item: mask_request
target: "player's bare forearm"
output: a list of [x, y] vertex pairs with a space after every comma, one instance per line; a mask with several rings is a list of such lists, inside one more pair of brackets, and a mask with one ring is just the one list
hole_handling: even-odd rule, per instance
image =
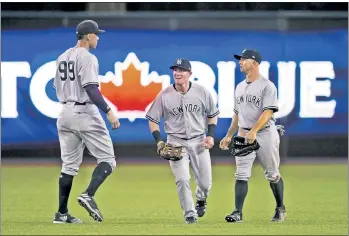
[[234, 116], [233, 116], [231, 124], [226, 135], [226, 136], [231, 137], [237, 132], [238, 128], [238, 114], [234, 114]]
[[149, 122], [149, 127], [152, 134], [157, 144], [158, 143], [161, 141], [162, 141], [162, 139], [160, 133], [160, 128], [158, 124], [154, 122], [150, 121]]
[[268, 122], [272, 116], [273, 115], [273, 111], [271, 110], [265, 110], [259, 118], [257, 122], [253, 128], [251, 130], [255, 132], [257, 132], [265, 126]]
[[160, 131], [160, 128], [158, 124], [154, 122], [150, 121], [149, 122], [149, 127], [152, 134], [154, 131]]

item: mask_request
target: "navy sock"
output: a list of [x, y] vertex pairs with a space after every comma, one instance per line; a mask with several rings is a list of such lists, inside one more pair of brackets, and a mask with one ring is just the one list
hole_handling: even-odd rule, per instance
[[109, 163], [104, 162], [100, 162], [94, 170], [90, 183], [88, 187], [85, 192], [90, 196], [94, 196], [97, 190], [104, 181], [112, 172], [112, 168]]
[[64, 173], [61, 173], [59, 180], [59, 207], [58, 211], [63, 214], [67, 213], [68, 211], [68, 206], [67, 208], [68, 201], [72, 186], [73, 178], [74, 176], [69, 175]]
[[280, 176], [280, 180], [276, 183], [271, 183], [270, 181], [270, 186], [273, 192], [276, 202], [276, 206], [279, 207], [283, 206], [283, 202], [284, 186], [283, 180]]
[[236, 180], [235, 185], [235, 205], [236, 209], [242, 212], [242, 210], [245, 198], [247, 194], [248, 190], [248, 181], [238, 180]]

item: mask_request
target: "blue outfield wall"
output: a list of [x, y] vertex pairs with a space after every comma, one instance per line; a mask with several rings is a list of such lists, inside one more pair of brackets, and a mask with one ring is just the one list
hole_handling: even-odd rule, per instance
[[[259, 50], [263, 58], [261, 73], [275, 83], [278, 89], [280, 111], [277, 115], [278, 121], [286, 127], [286, 137], [292, 138], [303, 137], [330, 137], [347, 136], [348, 129], [348, 30], [287, 32], [259, 31], [174, 31], [126, 30], [106, 29], [106, 33], [101, 35], [97, 49], [92, 51], [99, 60], [100, 87], [103, 94], [113, 109], [117, 110], [121, 121], [121, 128], [110, 133], [115, 145], [131, 143], [152, 143], [153, 139], [148, 129], [148, 123], [144, 117], [146, 109], [159, 91], [174, 81], [169, 67], [175, 59], [183, 57], [189, 59], [193, 65], [193, 73], [192, 80], [205, 86], [210, 90], [221, 112], [216, 133], [218, 139], [223, 137], [230, 124], [233, 113], [234, 87], [245, 78], [240, 71], [238, 63], [233, 57], [233, 53], [239, 53], [246, 48], [253, 48]], [[1, 91], [2, 141], [3, 148], [25, 145], [36, 145], [43, 146], [57, 142], [56, 118], [61, 107], [57, 100], [52, 84], [55, 68], [55, 61], [58, 55], [68, 48], [76, 44], [75, 29], [31, 30], [12, 30], [2, 31]]]

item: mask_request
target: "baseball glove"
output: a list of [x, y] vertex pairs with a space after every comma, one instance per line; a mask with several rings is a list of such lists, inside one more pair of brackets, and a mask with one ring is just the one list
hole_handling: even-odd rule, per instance
[[283, 136], [285, 132], [284, 126], [280, 125], [276, 125], [276, 128], [280, 136]]
[[260, 146], [256, 139], [252, 144], [249, 144], [245, 143], [245, 138], [240, 136], [235, 136], [229, 146], [229, 150], [232, 155], [235, 156], [245, 156], [259, 149], [260, 147]]
[[181, 146], [174, 146], [168, 143], [166, 143], [162, 141], [160, 141], [157, 145], [157, 154], [162, 158], [166, 160], [177, 161], [181, 160], [182, 158], [182, 151], [183, 147]]

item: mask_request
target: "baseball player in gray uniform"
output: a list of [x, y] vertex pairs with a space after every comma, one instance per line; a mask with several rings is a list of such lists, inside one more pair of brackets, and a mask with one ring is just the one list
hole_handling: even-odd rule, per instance
[[236, 161], [235, 186], [235, 210], [225, 218], [227, 222], [242, 222], [242, 210], [245, 198], [248, 191], [248, 181], [251, 175], [252, 164], [257, 156], [264, 170], [265, 177], [269, 182], [276, 201], [276, 206], [275, 213], [271, 220], [274, 221], [283, 221], [287, 215], [283, 201], [284, 185], [279, 169], [280, 160], [279, 151], [280, 138], [275, 123], [274, 112], [278, 111], [277, 91], [275, 85], [269, 80], [261, 76], [259, 72], [259, 65], [262, 60], [260, 55], [257, 51], [246, 49], [239, 55], [233, 55], [239, 62], [241, 71], [246, 74], [246, 79], [239, 83], [236, 88], [235, 97], [235, 104], [234, 108], [235, 114], [232, 119], [231, 125], [225, 137], [220, 143], [220, 148], [226, 150], [234, 134], [238, 131], [238, 136], [244, 136], [247, 143], [253, 143], [256, 138], [260, 145], [260, 149], [245, 156], [235, 156]]
[[[184, 146], [183, 157], [180, 161], [169, 161], [170, 167], [175, 178], [179, 200], [184, 215], [185, 223], [190, 224], [197, 222], [197, 217], [202, 217], [206, 211], [206, 200], [211, 189], [212, 181], [211, 160], [209, 150], [214, 144], [214, 133], [217, 122], [218, 110], [209, 91], [199, 84], [190, 82], [188, 78], [192, 75], [190, 62], [185, 59], [177, 59], [172, 67], [175, 83], [171, 85], [158, 94], [146, 115], [146, 117], [149, 121], [150, 130], [157, 144], [163, 142], [160, 133], [159, 123], [161, 118], [163, 118], [165, 131], [167, 135], [167, 143], [176, 146]], [[190, 170], [189, 165], [192, 168], [197, 186], [196, 189], [196, 205], [194, 205], [190, 183]]]
[[59, 201], [58, 212], [55, 214], [53, 223], [82, 223], [82, 221], [69, 214], [67, 206], [74, 176], [78, 174], [79, 167], [82, 161], [84, 148], [87, 147], [88, 151], [96, 158], [98, 164], [93, 172], [91, 181], [88, 187], [77, 199], [80, 205], [84, 207], [92, 218], [100, 223], [104, 219], [95, 201], [94, 196], [98, 188], [113, 171], [116, 165], [113, 146], [110, 136], [105, 123], [99, 111], [99, 109], [106, 113], [107, 117], [110, 122], [113, 129], [119, 128], [120, 124], [117, 118], [113, 113], [105, 101], [98, 88], [99, 84], [98, 77], [98, 59], [88, 50], [96, 47], [99, 39], [98, 34], [105, 31], [99, 29], [97, 23], [91, 20], [87, 20], [82, 22], [77, 26], [76, 30], [78, 41], [76, 46], [68, 49], [58, 57], [57, 62], [56, 74], [54, 80], [54, 85], [59, 102], [63, 104], [63, 108], [57, 120], [57, 126], [61, 152], [62, 168], [59, 180]]

